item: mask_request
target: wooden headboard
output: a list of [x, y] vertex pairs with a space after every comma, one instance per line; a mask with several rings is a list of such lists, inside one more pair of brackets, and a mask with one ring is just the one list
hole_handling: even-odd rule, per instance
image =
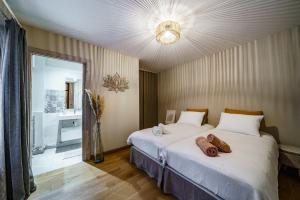
[[237, 114], [252, 115], [264, 115], [263, 111], [255, 111], [241, 110], [233, 109], [225, 108], [224, 112], [226, 113]]

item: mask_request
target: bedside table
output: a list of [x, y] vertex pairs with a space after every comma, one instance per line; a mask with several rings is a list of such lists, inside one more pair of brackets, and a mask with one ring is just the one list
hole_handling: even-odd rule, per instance
[[280, 151], [280, 155], [279, 157], [281, 164], [292, 167], [298, 169], [298, 174], [300, 178], [300, 147], [298, 147], [287, 145], [280, 144], [279, 147]]

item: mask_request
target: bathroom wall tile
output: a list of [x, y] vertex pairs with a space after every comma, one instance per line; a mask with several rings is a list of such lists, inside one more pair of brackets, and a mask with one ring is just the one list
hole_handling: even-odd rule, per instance
[[46, 90], [45, 101], [45, 105], [44, 112], [47, 113], [58, 113], [63, 111], [65, 102], [64, 101], [64, 97], [65, 91], [61, 90]]

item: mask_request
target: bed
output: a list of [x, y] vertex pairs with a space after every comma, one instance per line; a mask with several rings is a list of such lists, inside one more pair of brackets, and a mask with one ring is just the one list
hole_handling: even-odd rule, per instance
[[151, 128], [140, 130], [133, 133], [128, 137], [127, 142], [130, 145], [132, 145], [131, 150], [130, 162], [136, 165], [137, 168], [141, 169], [147, 173], [151, 177], [157, 180], [157, 186], [160, 187], [161, 186], [163, 173], [165, 162], [165, 150], [167, 146], [172, 144], [176, 142], [200, 133], [215, 128], [208, 124], [198, 127], [192, 125], [181, 123], [175, 123], [173, 124], [165, 125], [165, 127], [169, 133], [158, 136], [154, 135]]
[[169, 133], [168, 134], [164, 134], [160, 136], [154, 135], [151, 128], [140, 130], [133, 133], [128, 137], [127, 142], [129, 145], [133, 145], [139, 149], [153, 158], [161, 162], [164, 162], [162, 155], [164, 152], [165, 147], [173, 143], [178, 141], [200, 133], [214, 128], [212, 125], [206, 124], [200, 127], [197, 127], [192, 125], [181, 123], [175, 123], [164, 126]]
[[[271, 135], [261, 132], [261, 136], [259, 137], [215, 129], [195, 135], [170, 145], [166, 149], [165, 159], [167, 164], [164, 171], [162, 188], [164, 192], [172, 194], [179, 199], [238, 199], [270, 199], [274, 200], [278, 199], [278, 183], [277, 179], [278, 171], [278, 149], [276, 141]], [[219, 153], [219, 157], [207, 157], [199, 148], [195, 143], [195, 138], [201, 135], [205, 136], [210, 133], [212, 133], [221, 138], [231, 145], [232, 153]]]
[[[179, 127], [174, 126], [174, 140], [170, 141], [166, 138], [166, 144], [161, 145], [157, 145], [157, 142], [153, 142], [157, 147], [149, 151], [149, 147], [144, 148], [143, 143], [137, 144], [142, 150], [135, 146], [132, 147], [131, 159], [137, 166], [156, 178], [159, 173], [161, 184], [159, 184], [164, 193], [172, 194], [179, 199], [195, 200], [200, 199], [228, 199], [232, 200], [239, 199], [271, 199], [278, 200], [278, 146], [274, 138], [269, 134], [260, 131], [260, 128], [264, 127], [263, 111], [248, 111], [229, 109], [226, 108], [221, 114], [220, 120], [217, 128], [206, 131], [200, 131], [196, 134], [186, 134], [185, 137], [175, 139], [177, 132], [180, 133]], [[221, 153], [216, 157], [209, 157], [205, 155], [195, 143], [195, 139], [200, 136], [206, 136], [211, 133], [215, 135], [230, 144], [232, 152], [227, 154]]]

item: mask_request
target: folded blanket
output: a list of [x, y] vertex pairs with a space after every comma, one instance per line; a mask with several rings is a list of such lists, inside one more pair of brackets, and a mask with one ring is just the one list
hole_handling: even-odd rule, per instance
[[218, 155], [218, 151], [217, 147], [216, 147], [210, 143], [209, 143], [205, 137], [199, 137], [197, 138], [196, 139], [196, 143], [200, 148], [207, 156], [214, 157]]
[[207, 137], [208, 142], [209, 142], [218, 148], [218, 150], [222, 152], [229, 153], [231, 152], [230, 146], [226, 143], [220, 139], [216, 136], [212, 134], [209, 134]]

